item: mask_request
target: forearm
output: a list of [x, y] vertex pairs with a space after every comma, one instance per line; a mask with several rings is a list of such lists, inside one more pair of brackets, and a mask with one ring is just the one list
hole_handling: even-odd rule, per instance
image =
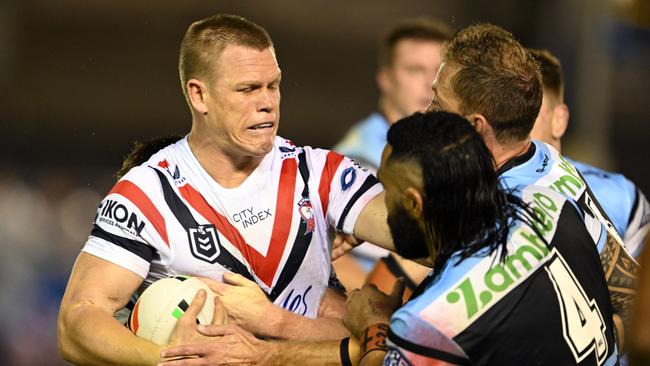
[[[265, 365], [273, 366], [296, 365], [303, 365], [308, 366], [313, 365], [317, 366], [324, 365], [342, 365], [341, 354], [341, 340], [332, 340], [328, 341], [306, 342], [295, 341], [273, 342], [269, 345], [271, 350], [269, 360]], [[351, 365], [357, 365], [359, 358], [359, 345], [355, 338], [351, 338], [348, 344], [348, 354]]]
[[630, 358], [637, 361], [636, 365], [646, 365], [650, 364], [650, 310], [650, 280], [650, 252], [648, 248], [650, 247], [650, 238], [646, 240], [644, 252], [640, 259], [642, 268], [638, 285], [639, 292], [636, 300], [631, 332], [629, 334], [629, 342]]
[[137, 337], [124, 326], [118, 322], [105, 310], [90, 303], [74, 304], [61, 308], [58, 331], [59, 350], [63, 358], [76, 364], [89, 365], [154, 365], [160, 360], [159, 355], [161, 347]]
[[361, 359], [358, 365], [361, 366], [374, 366], [383, 365], [385, 356], [387, 352], [385, 351], [380, 350], [376, 350], [367, 354], [362, 358]]
[[343, 324], [341, 319], [327, 317], [323, 317], [312, 319], [296, 314], [279, 307], [274, 310], [276, 314], [272, 317], [276, 320], [270, 322], [266, 329], [265, 333], [260, 336], [284, 340], [309, 340], [313, 341], [341, 339], [349, 336], [350, 334]]

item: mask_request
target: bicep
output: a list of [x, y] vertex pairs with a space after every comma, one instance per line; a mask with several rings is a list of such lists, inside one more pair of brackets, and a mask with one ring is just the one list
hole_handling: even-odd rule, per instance
[[62, 308], [69, 305], [82, 304], [92, 304], [112, 313], [126, 305], [132, 295], [143, 282], [143, 278], [133, 272], [108, 261], [84, 252], [82, 252], [78, 257], [73, 268], [62, 303]]
[[354, 227], [354, 236], [362, 240], [379, 246], [391, 251], [395, 251], [391, 234], [387, 221], [387, 210], [384, 199], [385, 192], [382, 192], [376, 196], [364, 207], [359, 216]]

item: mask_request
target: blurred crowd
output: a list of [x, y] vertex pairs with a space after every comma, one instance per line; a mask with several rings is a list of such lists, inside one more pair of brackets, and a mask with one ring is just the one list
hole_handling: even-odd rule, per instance
[[0, 310], [3, 315], [0, 319], [0, 352], [4, 357], [3, 365], [53, 365], [66, 364], [58, 355], [56, 347], [56, 320], [58, 309], [73, 262], [88, 235], [96, 206], [111, 184], [113, 170], [93, 168], [80, 171], [60, 168], [36, 169], [30, 171], [6, 169], [0, 173], [0, 230], [0, 241], [4, 252], [0, 259], [0, 286], [2, 293], [0, 300]]

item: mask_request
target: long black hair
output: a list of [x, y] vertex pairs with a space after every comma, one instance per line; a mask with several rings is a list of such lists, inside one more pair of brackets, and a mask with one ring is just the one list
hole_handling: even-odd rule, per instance
[[505, 259], [508, 233], [516, 217], [529, 222], [531, 215], [521, 216], [522, 211], [531, 214], [530, 209], [516, 196], [503, 190], [499, 183], [493, 158], [481, 137], [468, 121], [459, 115], [445, 112], [430, 112], [425, 114], [417, 113], [394, 123], [388, 131], [387, 142], [393, 148], [386, 164], [410, 161], [418, 164], [422, 170], [425, 226], [429, 237], [433, 239], [436, 255], [434, 268], [439, 271], [452, 255], [459, 252], [460, 262], [487, 247], [491, 253], [501, 247], [501, 260]]
[[156, 137], [144, 142], [135, 141], [132, 146], [132, 150], [125, 156], [120, 169], [116, 172], [115, 177], [118, 180], [122, 178], [129, 170], [144, 163], [155, 153], [167, 146], [177, 142], [184, 137], [183, 136], [177, 135], [167, 135], [169, 136]]

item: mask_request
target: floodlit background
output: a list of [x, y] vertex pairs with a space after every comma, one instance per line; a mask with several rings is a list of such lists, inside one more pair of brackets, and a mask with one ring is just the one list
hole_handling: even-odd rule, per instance
[[345, 1], [233, 1], [163, 0], [153, 1], [71, 0], [0, 0], [0, 249], [0, 311], [0, 352], [6, 365], [60, 365], [56, 351], [56, 312], [73, 262], [89, 232], [96, 205], [112, 185], [114, 172], [133, 141], [171, 133], [187, 133], [191, 119], [178, 82], [177, 61], [180, 40], [190, 22], [220, 12], [239, 14], [265, 27], [273, 37], [283, 73], [281, 135], [303, 145], [331, 147], [350, 125], [376, 109], [377, 93], [374, 82], [376, 43], [382, 31], [400, 18], [425, 15], [448, 22], [455, 30], [475, 22], [493, 22], [513, 32], [525, 46], [549, 49], [561, 59], [564, 67], [567, 103], [571, 110], [571, 125], [564, 145], [567, 155], [602, 167], [623, 172], [644, 191], [650, 194], [650, 172], [647, 158], [650, 141], [650, 4], [643, 0], [601, 0], [387, 1], [367, 0]]

